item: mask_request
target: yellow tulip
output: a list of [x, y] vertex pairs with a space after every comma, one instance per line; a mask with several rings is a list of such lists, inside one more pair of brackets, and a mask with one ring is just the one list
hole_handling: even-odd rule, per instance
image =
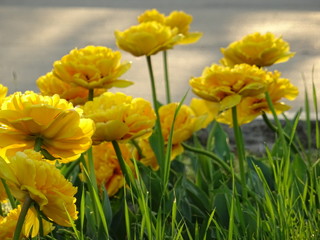
[[178, 33], [178, 29], [176, 28], [173, 29], [158, 22], [154, 21], [150, 21], [146, 22], [143, 22], [138, 25], [133, 26], [123, 32], [115, 31], [116, 43], [119, 48], [130, 53], [135, 56], [148, 56], [153, 55], [159, 52], [164, 50], [171, 49], [177, 42], [181, 40], [183, 36]]
[[234, 42], [230, 44], [227, 48], [221, 48], [221, 51], [224, 56], [225, 57], [221, 59], [221, 63], [226, 66], [233, 66], [237, 64], [246, 63], [250, 65], [255, 65], [260, 67], [272, 65], [276, 63], [286, 62], [296, 54], [291, 52], [289, 44], [280, 37], [276, 38], [274, 34], [269, 32], [265, 34], [257, 33], [249, 34], [239, 41]]
[[166, 25], [171, 27], [172, 28], [178, 28], [179, 33], [183, 35], [183, 38], [177, 43], [180, 44], [189, 44], [197, 42], [203, 35], [203, 33], [197, 32], [189, 32], [190, 26], [193, 20], [192, 16], [182, 11], [172, 11], [169, 16], [166, 17], [165, 22]]
[[23, 94], [18, 92], [6, 98], [0, 111], [0, 147], [3, 155], [12, 156], [16, 151], [20, 151], [26, 149], [34, 149], [37, 141], [42, 141], [41, 148], [45, 149], [53, 156], [57, 158], [62, 162], [68, 162], [76, 159], [91, 146], [91, 137], [94, 131], [94, 125], [93, 121], [89, 119], [81, 118], [81, 109], [72, 107], [74, 106], [57, 95], [51, 97], [47, 96], [42, 96], [30, 91]]
[[[1, 217], [0, 215], [0, 239], [3, 240], [12, 240], [16, 227], [17, 222], [21, 211], [21, 205], [18, 205], [17, 208], [10, 210], [10, 212], [5, 216], [7, 217]], [[38, 216], [36, 211], [34, 207], [33, 207], [28, 210], [22, 230], [22, 235], [25, 237], [31, 237], [33, 238], [37, 236], [39, 232], [40, 225]], [[42, 220], [43, 235], [45, 236], [49, 233], [54, 229], [53, 224], [43, 219]]]
[[[75, 105], [83, 105], [88, 99], [89, 92], [88, 89], [78, 85], [73, 85], [61, 80], [55, 76], [54, 76], [52, 72], [50, 72], [45, 75], [38, 78], [36, 82], [38, 87], [39, 87], [41, 94], [45, 96], [52, 96], [56, 94], [57, 94], [61, 97], [59, 98], [65, 99]], [[94, 89], [94, 96], [98, 96], [102, 94], [102, 93], [106, 91], [106, 89], [102, 88], [96, 88], [98, 89]]]
[[138, 18], [139, 23], [153, 21], [166, 25], [173, 29], [177, 28], [178, 29], [178, 33], [182, 35], [181, 40], [180, 40], [175, 44], [189, 44], [193, 43], [197, 41], [201, 38], [203, 34], [199, 32], [189, 32], [190, 26], [193, 20], [192, 16], [182, 11], [175, 11], [171, 12], [168, 16], [166, 16], [155, 9], [150, 9], [141, 14]]
[[[280, 78], [280, 73], [276, 71], [274, 73], [268, 72], [269, 77], [270, 75], [270, 81], [268, 85], [267, 90], [269, 94], [274, 108], [277, 114], [279, 114], [290, 109], [290, 106], [282, 102], [280, 102], [282, 98], [293, 100], [297, 97], [298, 93], [298, 88], [293, 85], [289, 80], [284, 78]], [[237, 106], [237, 117], [239, 125], [248, 123], [252, 121], [263, 113], [269, 113], [270, 111], [269, 106], [267, 102], [264, 94], [262, 94], [252, 97], [244, 97], [241, 101]], [[232, 121], [232, 114], [230, 109], [217, 116], [217, 121], [223, 123], [227, 124], [231, 127], [233, 126]]]
[[236, 65], [232, 68], [214, 64], [204, 69], [202, 75], [198, 77], [190, 79], [190, 84], [194, 93], [203, 99], [220, 103], [220, 110], [225, 110], [239, 104], [243, 97], [260, 95], [258, 94], [265, 92], [270, 77], [264, 70], [257, 67], [244, 64]]
[[148, 137], [152, 132], [156, 117], [151, 105], [149, 102], [141, 98], [133, 98], [122, 93], [117, 93], [107, 92], [95, 98], [92, 101], [88, 102], [83, 106], [84, 116], [93, 120], [96, 126], [96, 130], [92, 138], [94, 143], [97, 144], [106, 141], [125, 141], [139, 137]]
[[[112, 196], [118, 192], [118, 190], [124, 186], [124, 178], [115, 152], [113, 146], [111, 142], [104, 142], [98, 145], [93, 145], [92, 152], [93, 152], [94, 166], [97, 182], [100, 187], [105, 187], [107, 191], [109, 196]], [[134, 173], [134, 167], [131, 161], [133, 154], [132, 150], [128, 144], [118, 144], [121, 150], [122, 156], [125, 161]]]
[[[202, 112], [195, 113], [192, 108], [186, 105], [182, 105], [177, 114], [174, 125], [173, 129], [172, 146], [172, 150], [171, 154], [170, 159], [173, 160], [179, 155], [183, 153], [184, 149], [181, 144], [184, 141], [190, 138], [194, 132], [198, 131], [199, 129], [204, 128], [212, 121], [212, 115]], [[164, 139], [165, 147], [167, 146], [174, 117], [174, 114], [179, 104], [177, 103], [169, 103], [171, 104], [164, 105], [159, 108], [159, 114], [162, 134]], [[152, 167], [155, 171], [159, 168], [157, 160], [151, 147], [148, 139], [139, 139], [138, 144], [142, 152], [142, 156], [139, 157], [139, 161], [146, 165]]]
[[70, 85], [80, 86], [87, 89], [102, 88], [109, 89], [113, 87], [126, 87], [132, 85], [132, 82], [118, 78], [125, 73], [131, 66], [131, 62], [125, 62], [121, 63], [121, 53], [118, 51], [113, 51], [108, 48], [100, 46], [88, 46], [81, 49], [72, 49], [69, 54], [65, 55], [62, 59], [54, 62], [53, 67], [53, 75]]
[[9, 163], [0, 157], [0, 167], [2, 170], [0, 173], [0, 177], [6, 180], [12, 194], [18, 201], [23, 202], [28, 197], [38, 204], [41, 211], [51, 220], [62, 226], [71, 226], [68, 216], [69, 214], [72, 219], [77, 219], [77, 213], [75, 203], [76, 199], [74, 196], [77, 191], [77, 188], [72, 186], [70, 182], [66, 180], [59, 170], [53, 165], [43, 160], [41, 154], [32, 150], [26, 150], [23, 152], [17, 152], [15, 156], [9, 158]]

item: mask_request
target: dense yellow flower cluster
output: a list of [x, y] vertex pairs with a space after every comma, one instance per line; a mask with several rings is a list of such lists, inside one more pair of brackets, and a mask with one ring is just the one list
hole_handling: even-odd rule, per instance
[[[107, 92], [111, 87], [128, 87], [133, 83], [120, 77], [132, 66], [130, 62], [121, 62], [121, 53], [102, 46], [89, 46], [79, 49], [74, 49], [59, 60], [54, 62], [52, 71], [36, 79], [41, 95], [32, 91], [18, 92], [7, 96], [8, 89], [0, 83], [0, 177], [7, 185], [13, 197], [22, 205], [29, 200], [34, 204], [28, 210], [22, 230], [23, 237], [37, 237], [40, 228], [45, 236], [54, 229], [53, 223], [70, 228], [72, 220], [78, 219], [75, 195], [78, 189], [62, 175], [59, 167], [74, 160], [92, 161], [98, 187], [107, 189], [109, 196], [115, 195], [125, 184], [123, 162], [134, 172], [134, 165], [132, 161], [137, 160], [155, 170], [159, 168], [158, 160], [149, 141], [157, 119], [161, 130], [165, 149], [172, 148], [170, 159], [174, 159], [184, 151], [182, 143], [187, 140], [197, 131], [208, 126], [213, 120], [233, 126], [234, 110], [236, 110], [238, 124], [246, 124], [262, 114], [270, 111], [265, 93], [268, 92], [276, 113], [282, 113], [290, 108], [282, 99], [293, 100], [298, 94], [298, 89], [277, 71], [269, 72], [264, 67], [277, 63], [284, 62], [294, 56], [289, 47], [288, 43], [270, 33], [263, 34], [253, 33], [221, 50], [224, 57], [220, 60], [221, 65], [214, 64], [204, 69], [201, 76], [191, 78], [189, 82], [194, 93], [202, 99], [193, 98], [189, 106], [184, 104], [172, 103], [160, 106], [156, 115], [150, 103], [144, 99], [131, 97], [121, 93]], [[138, 16], [138, 24], [124, 31], [115, 31], [116, 44], [119, 48], [137, 56], [149, 56], [172, 48], [178, 44], [188, 44], [196, 42], [202, 37], [202, 33], [190, 31], [192, 16], [180, 11], [173, 11], [167, 16], [155, 9], [150, 9]], [[12, 239], [21, 209], [20, 205], [5, 216], [0, 216], [0, 239]], [[6, 200], [8, 196], [0, 182], [0, 201]], [[115, 147], [118, 143], [124, 160], [119, 165], [118, 153]], [[92, 154], [80, 159], [81, 155], [92, 148]], [[171, 131], [172, 133], [172, 147], [168, 144]], [[46, 218], [43, 219], [35, 209], [39, 209]]]
[[289, 44], [280, 38], [276, 38], [273, 34], [269, 33], [263, 34], [255, 33], [248, 35], [241, 40], [230, 44], [227, 49], [222, 48], [221, 50], [224, 56], [220, 61], [223, 65], [214, 64], [204, 69], [201, 76], [190, 79], [190, 85], [194, 93], [204, 99], [215, 102], [220, 103], [220, 113], [216, 120], [219, 122], [233, 126], [231, 108], [236, 107], [238, 123], [241, 124], [249, 123], [261, 114], [270, 112], [269, 106], [266, 100], [265, 92], [268, 92], [274, 107], [278, 114], [291, 108], [280, 101], [284, 98], [290, 100], [294, 100], [298, 94], [298, 89], [290, 83], [289, 79], [280, 78], [280, 73], [276, 71], [272, 73], [262, 67], [286, 61], [295, 55], [289, 51]]

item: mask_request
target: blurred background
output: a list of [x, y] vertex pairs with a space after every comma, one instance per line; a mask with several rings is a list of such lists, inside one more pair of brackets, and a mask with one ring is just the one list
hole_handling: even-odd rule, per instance
[[[74, 48], [80, 48], [90, 45], [99, 45], [118, 50], [115, 43], [114, 30], [123, 30], [137, 23], [137, 16], [147, 9], [155, 8], [166, 15], [175, 10], [181, 10], [193, 16], [193, 22], [190, 31], [200, 31], [205, 35], [195, 44], [177, 46], [172, 50], [168, 51], [169, 70], [173, 100], [180, 101], [189, 88], [189, 78], [200, 76], [204, 67], [218, 62], [222, 57], [220, 47], [226, 47], [232, 42], [240, 39], [246, 35], [255, 32], [265, 33], [269, 31], [289, 42], [291, 47], [291, 51], [296, 53], [295, 57], [286, 62], [275, 65], [268, 70], [279, 70], [284, 78], [289, 78], [300, 90], [300, 96], [289, 105], [293, 106], [291, 113], [295, 112], [304, 105], [304, 82], [311, 93], [312, 78], [320, 88], [320, 0], [312, 0], [189, 0], [80, 0], [0, 0], [0, 82], [9, 88], [9, 93], [28, 90], [38, 91], [35, 81], [41, 76], [52, 70], [52, 63], [67, 54]], [[136, 83], [125, 89], [110, 89], [114, 92], [120, 91], [135, 97], [141, 97], [151, 100], [151, 95], [147, 65], [145, 57], [138, 58], [120, 50], [124, 60], [132, 61], [132, 68], [122, 77]], [[152, 57], [157, 85], [158, 96], [161, 102], [165, 100], [162, 53]], [[186, 104], [194, 95], [189, 90]], [[320, 99], [320, 89], [317, 93]]]

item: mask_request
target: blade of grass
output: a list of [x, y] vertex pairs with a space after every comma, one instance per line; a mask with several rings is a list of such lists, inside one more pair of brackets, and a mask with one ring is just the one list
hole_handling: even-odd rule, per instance
[[[108, 226], [106, 221], [106, 217], [105, 217], [102, 205], [98, 195], [94, 188], [91, 189], [92, 192], [89, 192], [93, 195], [91, 196], [93, 199], [94, 205], [97, 211], [95, 214], [98, 213], [98, 215], [97, 217], [101, 220], [98, 222], [101, 222], [103, 226], [103, 229], [107, 237], [108, 236], [109, 236]], [[88, 182], [89, 180], [89, 184], [87, 185], [92, 185], [92, 183], [89, 175], [86, 169], [84, 169], [85, 174], [87, 177]]]
[[83, 184], [82, 187], [81, 199], [80, 206], [80, 228], [81, 240], [84, 240], [84, 228], [85, 212], [85, 208], [86, 204], [85, 197], [85, 188]]
[[188, 93], [188, 91], [184, 96], [179, 104], [176, 109], [174, 113], [173, 120], [171, 124], [171, 127], [168, 139], [167, 147], [165, 157], [164, 165], [162, 171], [160, 167], [160, 170], [161, 178], [163, 182], [163, 194], [167, 191], [167, 187], [169, 179], [170, 169], [171, 157], [172, 147], [172, 143], [174, 128], [175, 122], [178, 114], [180, 110], [182, 105], [185, 100]]
[[320, 147], [320, 139], [319, 124], [318, 111], [317, 94], [316, 87], [314, 81], [314, 67], [312, 70], [312, 89], [313, 95], [312, 93], [313, 99], [314, 108], [315, 112], [315, 116], [316, 120], [315, 125], [316, 131], [315, 129], [316, 144], [316, 148], [319, 149]]
[[68, 219], [71, 224], [72, 230], [73, 228], [74, 235], [77, 240], [81, 240], [77, 229], [73, 219], [72, 218], [69, 213], [65, 205], [64, 204], [64, 208], [67, 215]]
[[308, 159], [310, 163], [310, 152], [312, 144], [311, 124], [311, 120], [310, 116], [311, 116], [310, 110], [310, 106], [308, 89], [306, 85], [306, 81], [304, 76], [302, 76], [304, 84], [304, 104], [305, 108], [306, 124], [307, 145], [308, 149]]
[[130, 219], [129, 210], [127, 202], [127, 196], [126, 191], [127, 191], [125, 187], [124, 189], [124, 204], [125, 220], [125, 224], [127, 236], [126, 236], [128, 240], [131, 240], [131, 228]]

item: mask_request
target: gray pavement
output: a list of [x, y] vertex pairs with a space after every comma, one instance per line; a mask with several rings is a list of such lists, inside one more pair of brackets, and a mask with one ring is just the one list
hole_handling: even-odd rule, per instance
[[[303, 106], [304, 97], [303, 93], [304, 85], [303, 78], [305, 78], [309, 91], [313, 74], [317, 87], [320, 83], [320, 0], [314, 0], [210, 0], [119, 0], [89, 0], [0, 0], [0, 82], [9, 87], [9, 92], [31, 90], [38, 91], [35, 80], [50, 71], [54, 61], [59, 59], [75, 47], [81, 48], [87, 45], [102, 45], [117, 50], [114, 37], [114, 29], [123, 30], [136, 23], [136, 17], [146, 9], [155, 8], [168, 15], [172, 10], [182, 10], [192, 15], [194, 20], [191, 26], [191, 31], [200, 31], [204, 33], [203, 38], [197, 43], [191, 45], [179, 46], [169, 52], [169, 60], [171, 85], [174, 101], [179, 101], [189, 88], [188, 82], [191, 77], [200, 75], [204, 67], [217, 63], [222, 56], [219, 49], [250, 33], [271, 31], [290, 43], [292, 51], [296, 52], [296, 56], [287, 62], [275, 65], [269, 70], [277, 69], [282, 72], [282, 76], [290, 79], [301, 91], [299, 97], [292, 104], [292, 114]], [[112, 91], [120, 91], [135, 97], [141, 97], [151, 100], [148, 74], [145, 57], [136, 58], [122, 51], [123, 59], [133, 61], [132, 67], [123, 77], [136, 83], [125, 89], [112, 89]], [[152, 57], [157, 85], [158, 94], [161, 101], [165, 101], [161, 54]], [[190, 91], [187, 98], [187, 103], [193, 95]], [[320, 90], [318, 94], [320, 99]]]

